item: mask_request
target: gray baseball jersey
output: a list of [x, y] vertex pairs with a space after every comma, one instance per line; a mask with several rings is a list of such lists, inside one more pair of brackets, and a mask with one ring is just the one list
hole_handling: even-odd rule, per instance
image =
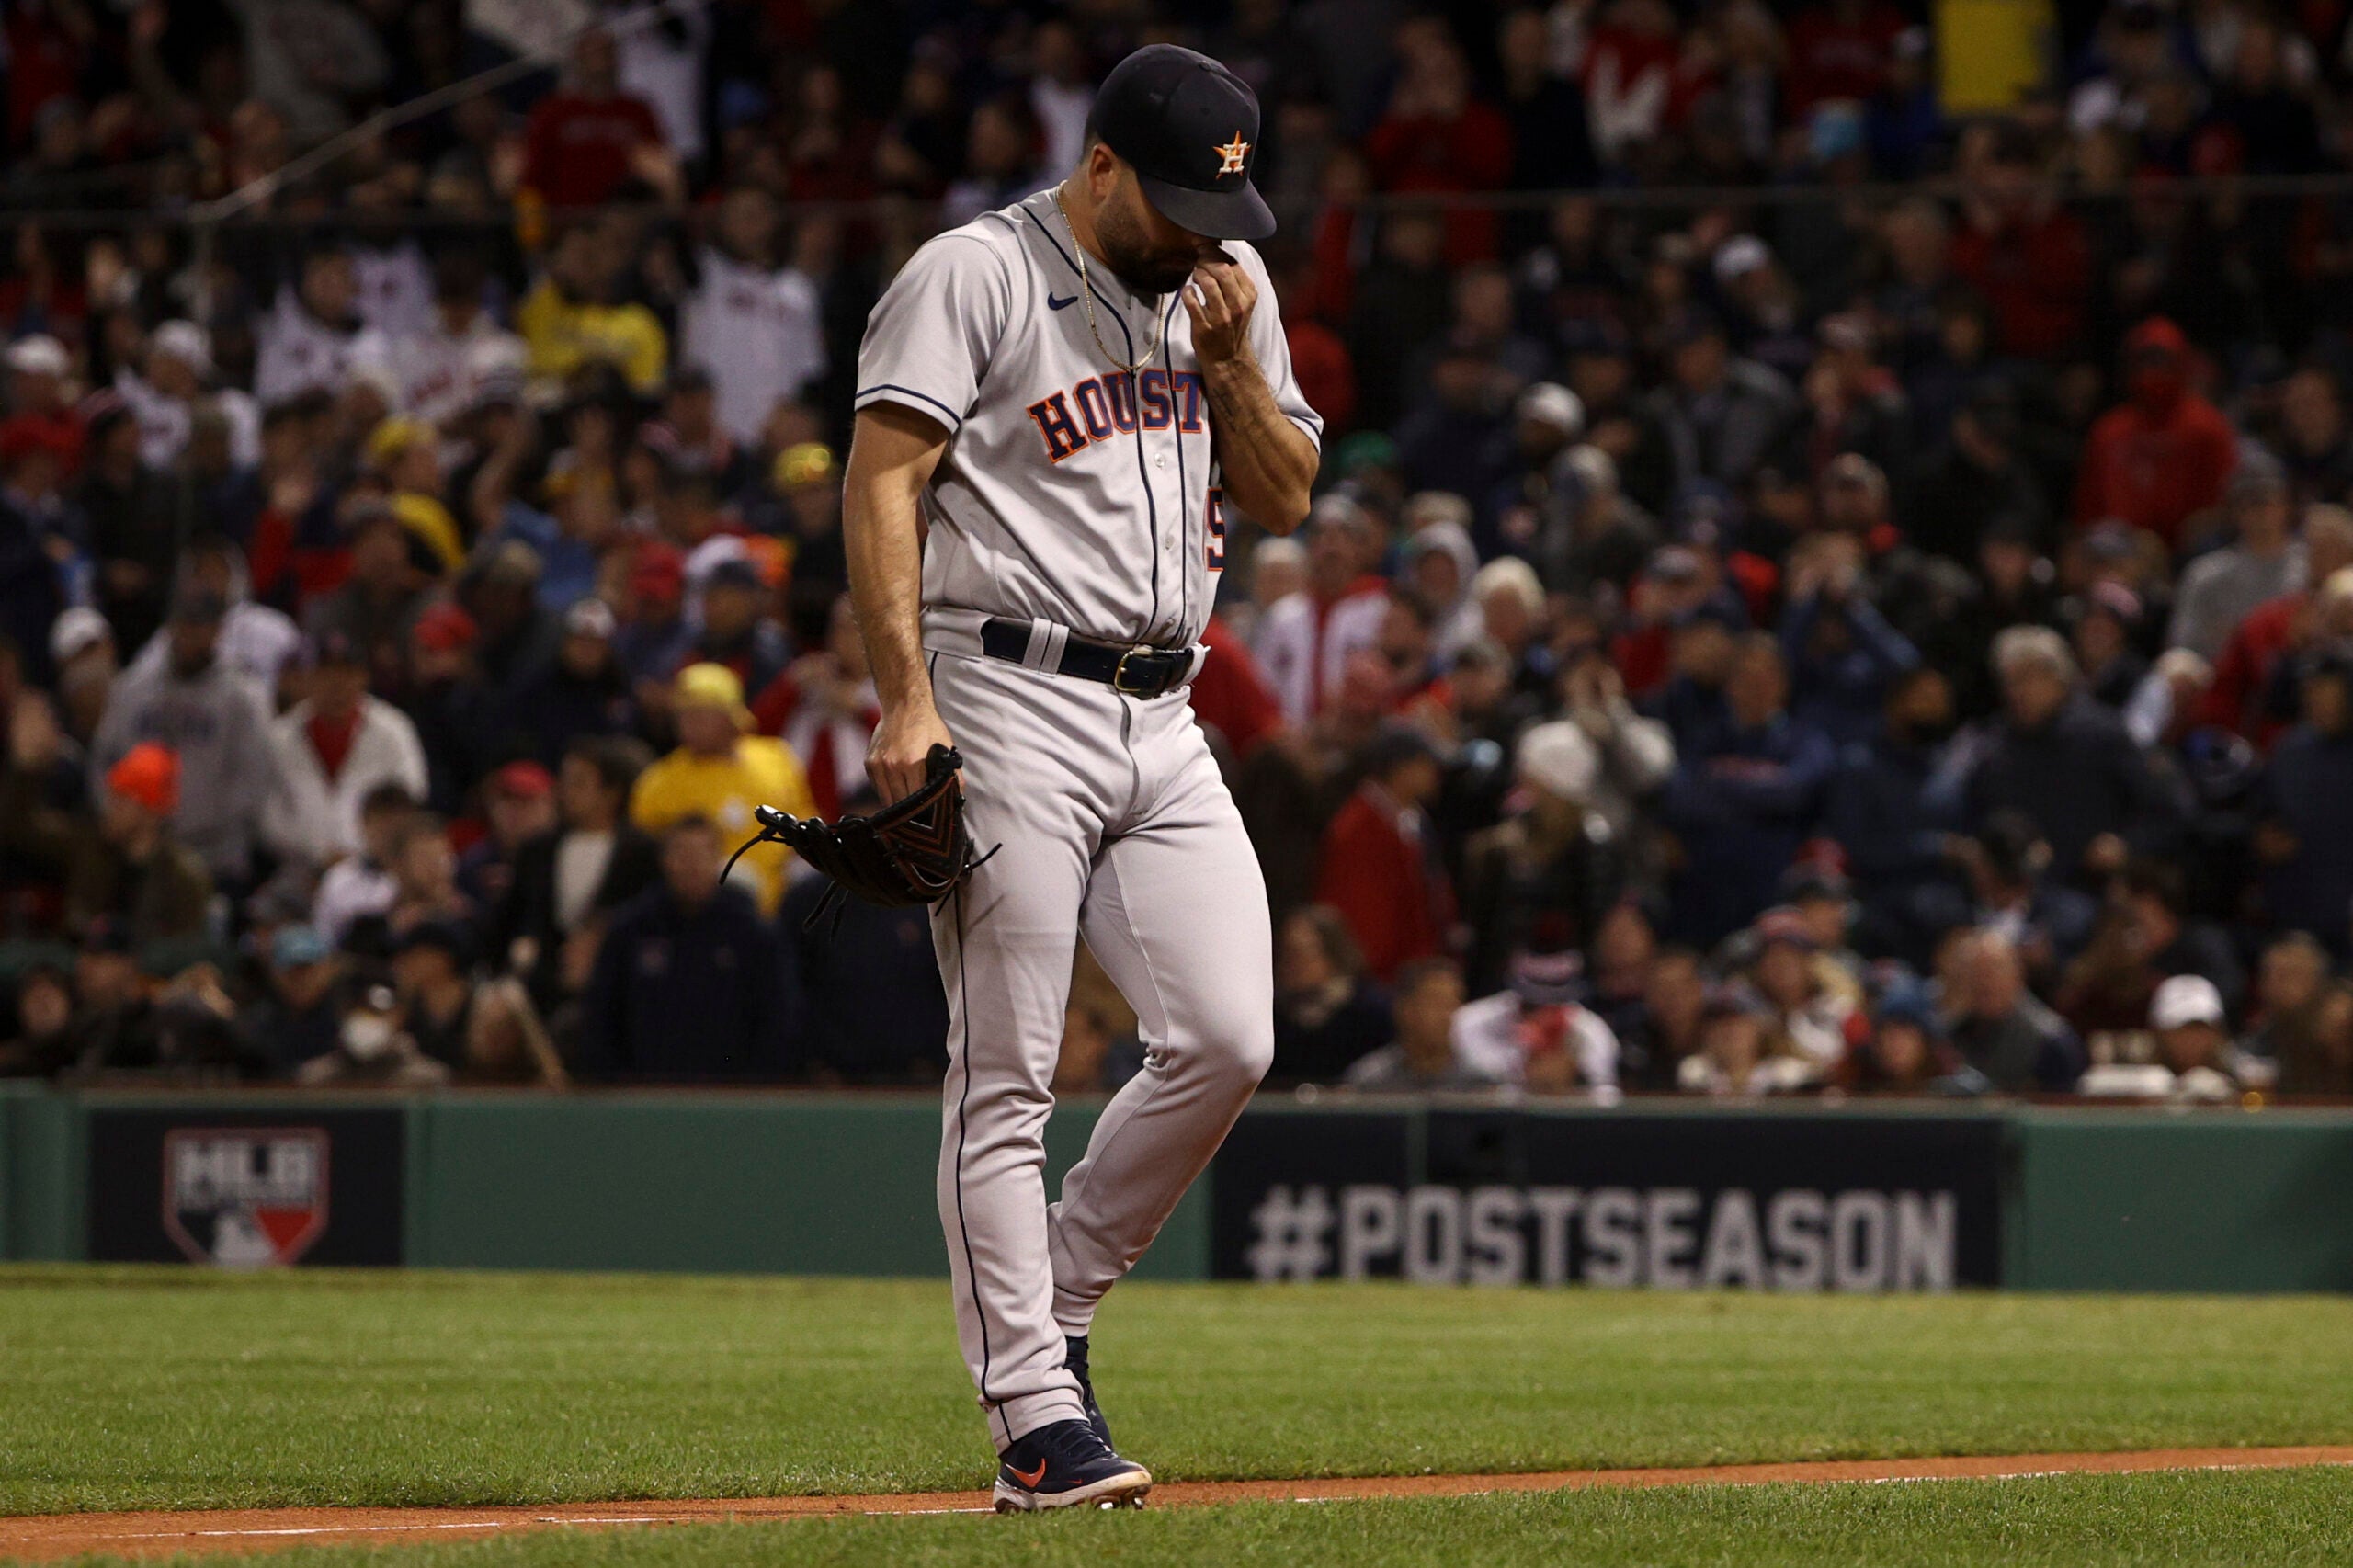
[[[1181, 687], [1147, 699], [1052, 671], [1063, 631], [1115, 642], [1192, 643], [1208, 619], [1226, 546], [1209, 406], [1180, 297], [1137, 298], [1099, 265], [1088, 268], [1103, 347], [1089, 330], [1073, 237], [1047, 192], [932, 240], [911, 259], [872, 312], [860, 358], [859, 408], [895, 402], [931, 416], [951, 433], [925, 500], [924, 637], [935, 703], [963, 755], [967, 824], [989, 857], [932, 917], [950, 1021], [938, 1190], [962, 1349], [997, 1446], [1084, 1412], [1063, 1338], [1087, 1333], [1099, 1300], [1142, 1254], [1223, 1138], [1272, 1058], [1271, 933], [1258, 862]], [[1147, 1062], [1103, 1110], [1083, 1159], [1047, 1203], [1042, 1143], [1080, 935], [1138, 1013]], [[1228, 246], [1260, 289], [1250, 339], [1279, 404], [1313, 440], [1321, 426], [1294, 383], [1271, 286], [1255, 251]], [[1030, 619], [1032, 656], [1020, 664], [984, 656], [974, 627], [987, 615]], [[1142, 358], [1157, 332], [1164, 347], [1131, 377], [1113, 368]]]
[[[1196, 640], [1210, 613], [1226, 542], [1211, 450], [1211, 413], [1191, 342], [1190, 318], [1178, 295], [1136, 296], [1098, 263], [1087, 267], [1102, 347], [1090, 330], [1072, 236], [1048, 190], [932, 239], [913, 256], [873, 310], [860, 352], [858, 408], [892, 401], [929, 415], [952, 432], [928, 494], [924, 603], [1051, 621], [1099, 640], [1171, 646]], [[1249, 328], [1253, 350], [1281, 410], [1319, 443], [1323, 423], [1299, 392], [1265, 263], [1246, 243], [1223, 247], [1248, 271], [1261, 296]], [[1165, 333], [1163, 352], [1132, 377], [1120, 375], [1104, 351], [1132, 364], [1158, 334]]]

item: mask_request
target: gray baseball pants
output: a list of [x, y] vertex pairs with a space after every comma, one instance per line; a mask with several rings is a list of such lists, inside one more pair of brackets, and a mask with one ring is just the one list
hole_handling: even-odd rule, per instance
[[[1272, 1060], [1271, 937], [1265, 888], [1256, 858], [1182, 688], [1142, 700], [1090, 682], [984, 656], [927, 615], [926, 638], [937, 707], [965, 759], [966, 819], [977, 849], [995, 854], [934, 914], [932, 926], [950, 1017], [938, 1190], [961, 1343], [994, 1439], [1001, 1449], [1036, 1427], [1084, 1415], [1075, 1378], [1063, 1369], [1065, 1335], [1087, 1333], [1100, 1298], [1140, 1257], [1232, 1126]], [[1108, 1104], [1055, 1204], [1046, 1201], [1042, 1140], [1079, 935], [1137, 1013], [1147, 1064]]]

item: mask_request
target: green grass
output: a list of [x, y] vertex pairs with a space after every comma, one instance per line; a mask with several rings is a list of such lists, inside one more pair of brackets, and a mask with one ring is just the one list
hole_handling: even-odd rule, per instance
[[[983, 1485], [990, 1460], [938, 1282], [303, 1272], [266, 1277], [35, 1267], [0, 1273], [0, 1512], [168, 1506], [480, 1503], [924, 1489]], [[1145, 1286], [1117, 1292], [1098, 1325], [1095, 1365], [1124, 1448], [1166, 1479], [1453, 1471], [2186, 1445], [2353, 1441], [2353, 1301], [2328, 1298], [1789, 1297], [1419, 1290], [1395, 1286]]]
[[2085, 1568], [2160, 1562], [2177, 1568], [2345, 1564], [2353, 1554], [2353, 1476], [2340, 1470], [2266, 1473], [2090, 1476], [1874, 1485], [1682, 1488], [1307, 1506], [1270, 1505], [1054, 1517], [833, 1518], [590, 1533], [544, 1533], [418, 1548], [301, 1550], [261, 1560], [278, 1568], [807, 1568], [888, 1563], [914, 1568], [1096, 1568], [1099, 1565], [1190, 1564], [1419, 1568], [1428, 1564], [1599, 1568], [1689, 1568], [1851, 1565], [1855, 1568]]

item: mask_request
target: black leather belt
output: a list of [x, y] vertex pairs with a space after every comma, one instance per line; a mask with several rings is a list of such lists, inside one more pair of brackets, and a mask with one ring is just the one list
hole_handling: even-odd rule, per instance
[[[1165, 649], [1097, 642], [1069, 633], [1055, 672], [1104, 684], [1125, 695], [1146, 699], [1158, 697], [1184, 681], [1193, 669], [1194, 653], [1191, 648]], [[984, 621], [981, 629], [982, 647], [987, 655], [1026, 665], [1033, 623], [995, 617]]]

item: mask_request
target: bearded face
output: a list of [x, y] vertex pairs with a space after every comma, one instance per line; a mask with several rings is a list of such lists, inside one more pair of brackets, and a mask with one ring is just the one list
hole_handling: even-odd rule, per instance
[[1124, 171], [1116, 191], [1096, 214], [1096, 240], [1112, 271], [1133, 291], [1148, 295], [1164, 295], [1181, 287], [1212, 245], [1170, 222], [1151, 208], [1131, 176]]

